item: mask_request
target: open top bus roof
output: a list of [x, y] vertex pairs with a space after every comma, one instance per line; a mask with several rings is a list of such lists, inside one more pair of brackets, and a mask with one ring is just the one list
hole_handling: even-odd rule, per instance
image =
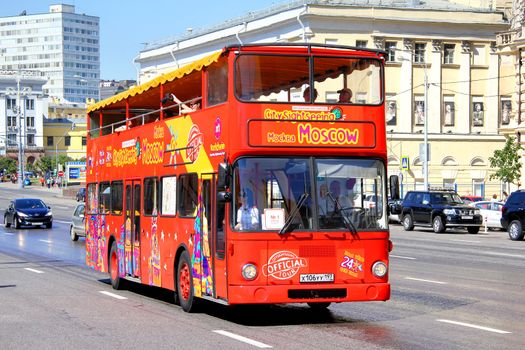
[[170, 72], [157, 77], [145, 83], [127, 90], [89, 106], [87, 112], [90, 113], [112, 105], [112, 109], [121, 109], [125, 108], [125, 100], [129, 98], [143, 93], [158, 86], [178, 79], [195, 71], [199, 71], [208, 66], [218, 61], [219, 57], [225, 53], [230, 51], [249, 52], [259, 52], [263, 50], [268, 53], [282, 53], [286, 50], [287, 53], [296, 54], [314, 54], [322, 50], [325, 53], [333, 55], [339, 54], [343, 51], [359, 51], [365, 56], [376, 57], [385, 51], [379, 50], [353, 47], [349, 46], [335, 45], [288, 43], [273, 43], [271, 44], [262, 44], [232, 45], [225, 47], [223, 50], [215, 52], [192, 63]]

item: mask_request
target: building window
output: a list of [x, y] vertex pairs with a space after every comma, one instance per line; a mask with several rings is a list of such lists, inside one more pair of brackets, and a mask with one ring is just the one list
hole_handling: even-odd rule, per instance
[[414, 63], [425, 63], [425, 54], [426, 44], [424, 43], [417, 43], [415, 44], [414, 53]]
[[473, 97], [472, 108], [473, 112], [472, 117], [472, 125], [475, 126], [483, 126], [484, 124], [484, 108], [483, 97], [479, 96], [475, 96]]
[[472, 192], [474, 196], [480, 196], [484, 197], [484, 180], [482, 179], [473, 179], [472, 182]]
[[396, 42], [385, 42], [385, 49], [387, 53], [386, 61], [389, 62], [395, 62], [396, 60], [395, 56], [396, 54]]
[[71, 136], [65, 136], [64, 141], [65, 146], [71, 146]]
[[452, 95], [448, 96], [444, 96], [444, 100], [443, 125], [446, 126], [454, 126], [455, 122], [455, 97]]
[[33, 134], [27, 134], [27, 144], [30, 146], [34, 146], [35, 144], [35, 135]]
[[475, 65], [485, 65], [485, 47], [481, 45], [474, 45], [472, 48], [472, 54], [473, 52], [472, 60], [473, 60], [472, 64]]
[[456, 190], [456, 180], [454, 179], [443, 179], [443, 188], [445, 189], [452, 190]]
[[6, 100], [7, 104], [7, 109], [9, 110], [13, 110], [16, 105], [16, 99], [13, 99], [9, 98]]
[[414, 97], [414, 122], [416, 126], [423, 126], [425, 122], [425, 104], [424, 97], [419, 95]]
[[453, 44], [444, 44], [444, 64], [453, 64], [454, 62], [454, 55], [455, 45]]
[[86, 137], [82, 137], [82, 146], [86, 146], [87, 144], [87, 138]]
[[325, 44], [328, 45], [336, 45], [338, 42], [338, 40], [336, 39], [325, 39]]
[[366, 48], [367, 46], [367, 41], [365, 40], [356, 40], [356, 47], [361, 48]]
[[47, 136], [47, 146], [53, 146], [54, 144], [53, 136]]
[[8, 134], [7, 137], [7, 142], [8, 146], [13, 146], [17, 145], [17, 140], [16, 142], [17, 136], [17, 134]]
[[34, 110], [34, 99], [26, 99], [25, 102], [25, 109], [28, 110]]
[[34, 116], [26, 116], [26, 126], [29, 128], [33, 128], [35, 127], [34, 118], [35, 120]]
[[17, 117], [15, 116], [8, 116], [7, 125], [9, 127], [16, 127], [17, 125]]
[[502, 96], [501, 99], [501, 124], [503, 125], [507, 125], [510, 123], [510, 119], [512, 111], [512, 106], [511, 97], [509, 96]]

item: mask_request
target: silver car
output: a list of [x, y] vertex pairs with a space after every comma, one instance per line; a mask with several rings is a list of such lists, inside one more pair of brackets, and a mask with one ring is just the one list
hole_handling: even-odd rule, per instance
[[77, 205], [72, 217], [72, 222], [70, 228], [70, 236], [72, 241], [77, 241], [80, 236], [86, 237], [85, 224], [85, 204], [81, 204]]

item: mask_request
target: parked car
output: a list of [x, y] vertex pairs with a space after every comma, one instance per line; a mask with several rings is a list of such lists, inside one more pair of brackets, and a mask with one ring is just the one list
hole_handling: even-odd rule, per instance
[[78, 202], [82, 201], [83, 203], [85, 200], [86, 191], [85, 187], [80, 187], [82, 188], [79, 188], [76, 194], [76, 201]]
[[45, 204], [42, 200], [31, 198], [23, 198], [19, 199], [15, 199], [11, 201], [9, 206], [4, 214], [4, 223], [5, 227], [9, 227], [12, 225], [17, 229], [23, 226], [41, 226], [43, 225], [48, 228], [52, 228], [53, 218], [51, 208]]
[[461, 198], [465, 204], [469, 204], [473, 202], [485, 201], [483, 200], [485, 199], [481, 196], [465, 195], [467, 196], [461, 196]]
[[85, 204], [82, 203], [77, 205], [72, 216], [72, 222], [70, 226], [70, 236], [72, 241], [77, 241], [80, 236], [84, 237], [86, 236], [85, 221]]
[[466, 227], [469, 233], [476, 234], [479, 232], [482, 221], [482, 217], [479, 209], [466, 205], [461, 199], [458, 194], [453, 191], [447, 190], [433, 190], [429, 191], [409, 191], [404, 198], [402, 205], [402, 223], [405, 230], [409, 231], [413, 230], [414, 226], [421, 226], [432, 227], [435, 233], [443, 232], [449, 227]]
[[474, 207], [479, 209], [483, 218], [483, 222], [482, 227], [485, 227], [485, 221], [488, 228], [493, 228], [502, 229], [501, 221], [502, 213], [502, 208], [504, 204], [503, 202], [483, 201], [479, 201], [477, 202], [473, 202], [469, 204]]
[[502, 211], [501, 223], [502, 227], [508, 231], [509, 236], [511, 240], [522, 240], [525, 234], [523, 230], [525, 226], [525, 190], [519, 190], [510, 194], [510, 195], [503, 206]]

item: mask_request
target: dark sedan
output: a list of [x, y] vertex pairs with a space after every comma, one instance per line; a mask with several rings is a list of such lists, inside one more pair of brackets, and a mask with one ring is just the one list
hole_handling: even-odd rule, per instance
[[10, 202], [8, 209], [4, 212], [4, 221], [5, 227], [9, 227], [12, 225], [17, 229], [23, 226], [44, 226], [51, 229], [53, 220], [51, 208], [39, 199], [23, 198], [21, 199], [16, 199]]

